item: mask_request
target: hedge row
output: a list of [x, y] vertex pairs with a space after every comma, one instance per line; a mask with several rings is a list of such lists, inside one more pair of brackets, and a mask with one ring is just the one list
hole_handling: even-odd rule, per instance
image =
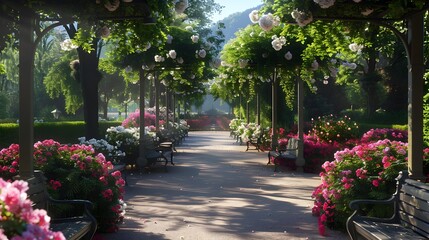
[[[77, 139], [85, 135], [85, 125], [83, 121], [64, 121], [60, 122], [56, 122], [34, 123], [34, 141], [36, 142], [41, 140], [50, 139], [63, 143], [76, 143], [79, 141]], [[0, 123], [0, 149], [7, 147], [13, 143], [19, 143], [19, 125], [14, 123]], [[106, 129], [112, 126], [117, 126], [121, 124], [121, 122], [114, 121], [110, 121], [106, 122], [99, 122], [100, 135], [101, 137], [105, 135]]]

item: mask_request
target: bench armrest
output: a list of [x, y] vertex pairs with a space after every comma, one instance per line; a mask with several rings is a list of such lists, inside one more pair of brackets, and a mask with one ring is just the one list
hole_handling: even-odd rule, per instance
[[362, 199], [354, 200], [349, 203], [349, 207], [353, 210], [361, 211], [360, 206], [363, 204], [367, 204], [380, 205], [393, 204], [394, 200], [395, 202], [395, 197], [392, 196], [391, 198], [383, 200], [366, 199]]
[[[83, 214], [79, 216], [80, 215], [75, 215], [77, 216], [86, 218], [93, 222], [95, 226], [97, 225], [97, 221], [95, 217], [92, 215], [91, 210], [93, 209], [94, 205], [91, 201], [78, 199], [68, 200], [60, 200], [49, 197], [49, 204], [55, 204], [59, 205], [60, 204], [79, 205], [83, 205]], [[62, 219], [58, 219], [59, 222], [64, 221], [64, 218], [60, 218]], [[53, 222], [55, 222], [55, 219], [52, 219]]]
[[91, 201], [78, 199], [68, 200], [61, 200], [50, 198], [49, 199], [50, 203], [57, 204], [63, 204], [80, 205], [84, 205], [85, 209], [92, 210], [94, 205]]
[[353, 210], [354, 210], [353, 214], [349, 217], [348, 221], [352, 221], [355, 219], [367, 219], [372, 221], [381, 222], [397, 222], [395, 210], [392, 216], [385, 218], [384, 218], [365, 216], [362, 207], [361, 209], [361, 205], [365, 204], [370, 205], [391, 205], [395, 204], [396, 200], [396, 196], [393, 196], [388, 199], [383, 200], [363, 199], [354, 200], [349, 203], [349, 207]]

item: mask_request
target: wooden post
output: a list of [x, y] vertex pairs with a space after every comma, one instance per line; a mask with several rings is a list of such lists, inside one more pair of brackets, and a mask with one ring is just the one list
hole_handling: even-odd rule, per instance
[[408, 45], [410, 48], [410, 62], [408, 74], [408, 170], [412, 179], [423, 179], [423, 100], [423, 96], [424, 82], [423, 78], [424, 70], [423, 42], [424, 34], [424, 11], [411, 16], [408, 20]]
[[165, 86], [165, 107], [166, 115], [165, 124], [165, 128], [169, 129], [169, 120], [170, 122], [169, 115], [169, 95], [168, 86]]
[[20, 157], [19, 174], [21, 179], [27, 179], [33, 176], [33, 167], [34, 137], [33, 123], [34, 111], [34, 58], [35, 54], [34, 33], [35, 26], [34, 13], [31, 9], [24, 7], [20, 8], [19, 31], [18, 35], [19, 41], [19, 114], [19, 153]]
[[159, 94], [159, 86], [158, 75], [157, 71], [154, 72], [154, 76], [155, 94], [155, 124], [156, 132], [160, 131], [159, 130]]
[[145, 115], [144, 117], [145, 109], [145, 82], [146, 84], [144, 70], [141, 68], [139, 68], [139, 77], [140, 85], [139, 87], [140, 93], [139, 109], [140, 107], [139, 125], [140, 127], [139, 132], [140, 136], [139, 143], [139, 156], [137, 160], [138, 165], [141, 167], [146, 166], [147, 162], [145, 155], [144, 137], [145, 135]]
[[172, 122], [175, 123], [176, 121], [176, 96], [174, 92], [172, 92], [172, 107], [173, 111]]
[[305, 164], [304, 154], [304, 133], [303, 135], [304, 127], [304, 85], [302, 79], [299, 77], [297, 77], [298, 91], [298, 136], [299, 140], [298, 145], [298, 154], [297, 158], [296, 163], [297, 166], [299, 171], [303, 171], [303, 168]]
[[258, 125], [262, 124], [260, 122], [261, 119], [259, 118], [261, 117], [260, 114], [261, 116], [260, 111], [260, 102], [259, 93], [257, 93], [256, 98], [256, 102], [257, 108], [256, 106], [257, 114], [257, 123]]
[[250, 103], [248, 100], [246, 103], [246, 114], [247, 124], [251, 123], [250, 122], [250, 108], [249, 107]]
[[272, 136], [271, 149], [274, 150], [277, 148], [278, 144], [278, 135], [276, 130], [277, 128], [277, 87], [278, 83], [277, 78], [277, 72], [276, 67], [273, 72], [272, 79]]

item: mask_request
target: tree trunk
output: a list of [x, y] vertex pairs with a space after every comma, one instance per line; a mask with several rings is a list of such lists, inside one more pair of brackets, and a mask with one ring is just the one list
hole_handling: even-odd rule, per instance
[[[101, 75], [98, 70], [98, 59], [96, 51], [93, 51], [89, 53], [80, 48], [79, 47], [78, 52], [80, 64], [80, 78], [82, 91], [83, 101], [84, 114], [85, 128], [85, 138], [90, 139], [94, 138], [98, 139], [99, 135], [98, 110], [98, 104], [99, 100], [98, 91], [98, 84], [101, 79]], [[93, 43], [96, 46], [98, 39], [95, 39]]]

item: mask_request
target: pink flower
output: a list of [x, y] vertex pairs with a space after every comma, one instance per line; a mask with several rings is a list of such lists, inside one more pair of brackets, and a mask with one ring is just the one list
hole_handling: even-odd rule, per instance
[[372, 185], [376, 187], [380, 186], [379, 185], [379, 181], [380, 180], [376, 179], [372, 181]]
[[102, 196], [106, 199], [111, 200], [113, 196], [113, 191], [110, 189], [106, 189], [108, 190], [105, 190], [102, 192]]

